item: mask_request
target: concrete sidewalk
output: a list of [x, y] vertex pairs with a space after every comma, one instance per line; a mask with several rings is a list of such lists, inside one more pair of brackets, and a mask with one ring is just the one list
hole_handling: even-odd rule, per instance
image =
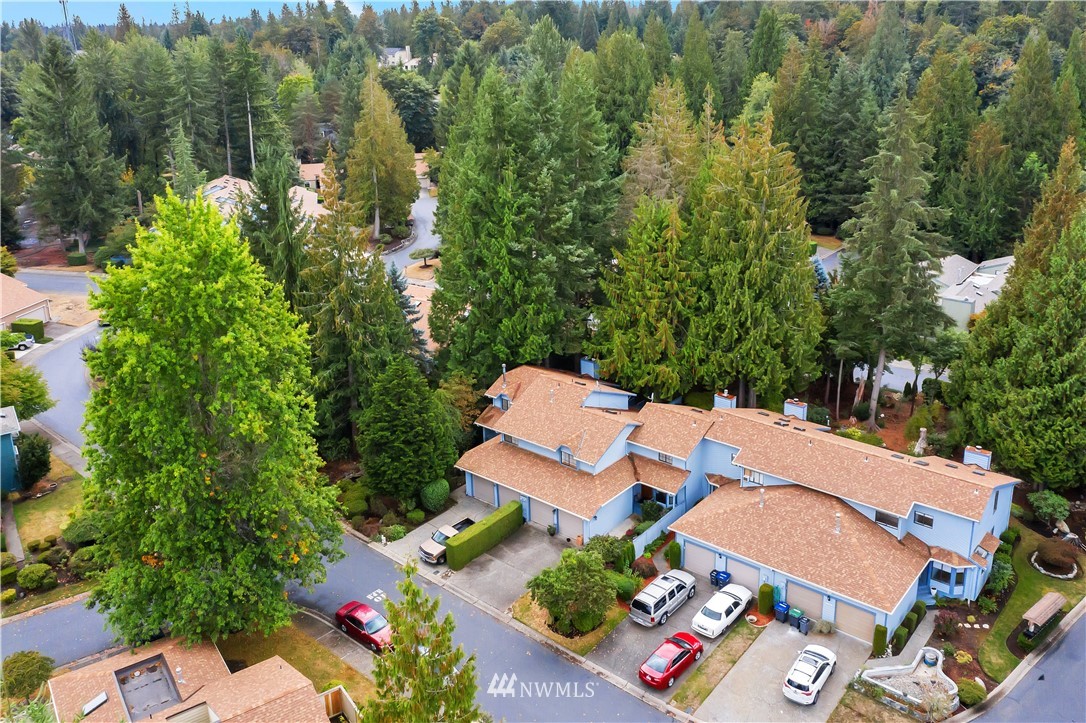
[[25, 559], [25, 555], [15, 521], [13, 505], [11, 501], [5, 499], [2, 503], [2, 525], [6, 550], [14, 555], [17, 563], [22, 563]]

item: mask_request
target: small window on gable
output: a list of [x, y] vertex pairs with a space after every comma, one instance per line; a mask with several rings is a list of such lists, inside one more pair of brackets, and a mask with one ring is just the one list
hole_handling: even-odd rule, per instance
[[876, 510], [875, 517], [875, 521], [880, 524], [897, 530], [899, 523], [899, 518], [896, 516], [891, 514]]
[[564, 448], [560, 450], [561, 462], [564, 466], [574, 467], [575, 465], [574, 457], [571, 451]]
[[672, 465], [673, 463], [673, 456], [660, 452], [658, 456], [659, 461], [665, 464]]
[[499, 408], [506, 412], [509, 408], [509, 400], [507, 396], [501, 395], [499, 398]]
[[516, 438], [509, 435], [502, 433], [502, 441], [513, 446], [519, 446], [519, 442]]
[[929, 528], [933, 528], [934, 521], [933, 516], [918, 511], [914, 511], [914, 523], [920, 526]]

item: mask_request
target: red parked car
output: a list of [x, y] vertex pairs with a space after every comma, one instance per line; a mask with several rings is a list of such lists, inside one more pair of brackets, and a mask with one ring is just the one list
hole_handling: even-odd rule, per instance
[[379, 653], [391, 647], [391, 628], [387, 620], [378, 612], [366, 604], [355, 601], [351, 601], [340, 608], [335, 615], [336, 621], [341, 630], [365, 645], [375, 652]]
[[640, 667], [638, 678], [653, 688], [662, 689], [672, 687], [679, 676], [697, 660], [701, 658], [703, 651], [703, 644], [693, 635], [686, 632], [679, 632], [664, 641]]

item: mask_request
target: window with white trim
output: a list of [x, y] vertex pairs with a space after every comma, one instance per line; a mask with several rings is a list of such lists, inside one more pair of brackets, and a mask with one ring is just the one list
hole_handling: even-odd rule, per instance
[[499, 405], [498, 403], [499, 408], [506, 412], [509, 408], [509, 398], [502, 394], [499, 398]]
[[933, 528], [934, 520], [933, 516], [928, 514], [917, 511], [914, 511], [914, 523], [917, 525], [929, 528]]
[[877, 510], [875, 511], [875, 521], [884, 526], [892, 528], [896, 530], [899, 525], [899, 518], [894, 515]]
[[935, 582], [940, 583], [945, 585], [949, 585], [951, 581], [951, 571], [940, 568], [935, 568], [932, 573], [931, 579]]
[[671, 455], [661, 452], [658, 455], [658, 460], [663, 463], [669, 465], [673, 465], [673, 458]]
[[571, 451], [564, 448], [560, 450], [560, 454], [561, 464], [566, 465], [564, 466], [574, 467], [575, 465], [574, 457]]
[[503, 442], [509, 444], [513, 446], [519, 446], [519, 439], [503, 433], [501, 438]]

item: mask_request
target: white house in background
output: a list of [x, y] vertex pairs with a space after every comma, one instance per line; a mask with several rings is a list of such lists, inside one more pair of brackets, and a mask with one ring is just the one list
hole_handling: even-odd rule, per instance
[[412, 57], [411, 46], [401, 48], [399, 47], [388, 47], [384, 48], [380, 59], [381, 66], [385, 67], [400, 66], [409, 69], [414, 69], [418, 67], [421, 59]]
[[[242, 197], [253, 195], [253, 186], [249, 181], [228, 175], [224, 175], [206, 183], [202, 191], [203, 197], [214, 202], [225, 219], [233, 218], [236, 214]], [[292, 199], [299, 205], [302, 213], [313, 220], [329, 212], [323, 206], [317, 193], [303, 186], [294, 186], [291, 190]]]
[[0, 275], [0, 321], [3, 327], [10, 327], [11, 322], [21, 318], [39, 319], [47, 323], [51, 321], [51, 300], [46, 296], [28, 287], [25, 283], [7, 275]]
[[300, 170], [300, 176], [305, 188], [315, 192], [319, 192], [321, 187], [320, 185], [325, 169], [325, 165], [322, 161], [321, 163], [303, 163], [299, 164]]
[[1014, 260], [1012, 255], [975, 263], [955, 254], [942, 258], [940, 271], [936, 278], [937, 294], [942, 309], [952, 320], [959, 330], [966, 331], [970, 316], [982, 312], [989, 303], [998, 298]]

